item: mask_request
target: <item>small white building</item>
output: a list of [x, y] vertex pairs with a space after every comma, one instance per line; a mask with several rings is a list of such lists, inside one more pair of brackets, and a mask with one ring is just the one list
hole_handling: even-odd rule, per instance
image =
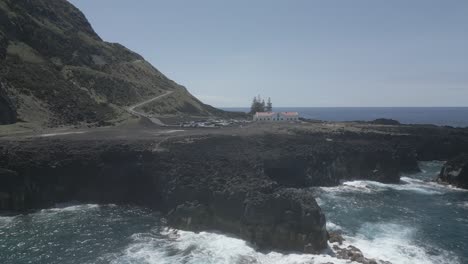
[[271, 122], [298, 121], [299, 119], [299, 113], [297, 112], [258, 112], [253, 116], [253, 121], [267, 121]]

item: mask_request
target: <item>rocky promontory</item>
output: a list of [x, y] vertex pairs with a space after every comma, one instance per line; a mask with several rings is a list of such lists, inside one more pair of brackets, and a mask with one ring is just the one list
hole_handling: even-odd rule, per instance
[[450, 184], [461, 188], [468, 189], [468, 154], [462, 154], [448, 161], [443, 167], [437, 179], [437, 182], [445, 184]]
[[[401, 174], [417, 170], [421, 150], [428, 156], [433, 155], [428, 147], [420, 148], [428, 135], [435, 137], [440, 131], [427, 130], [422, 134], [408, 133], [408, 128], [401, 127], [349, 125], [311, 124], [279, 125], [275, 126], [252, 124], [246, 127], [206, 130], [202, 129], [178, 130], [141, 128], [137, 130], [106, 129], [57, 134], [32, 135], [0, 138], [0, 178], [2, 182], [0, 191], [1, 209], [18, 211], [53, 206], [57, 203], [73, 201], [99, 203], [127, 203], [150, 207], [165, 213], [168, 224], [179, 229], [194, 230], [217, 230], [238, 236], [264, 249], [273, 249], [308, 252], [318, 252], [327, 247], [327, 234], [324, 214], [307, 188], [313, 186], [335, 186], [346, 180], [361, 179], [397, 183]], [[431, 144], [435, 153], [440, 150], [439, 144]], [[453, 142], [448, 144], [464, 144], [463, 141]]]

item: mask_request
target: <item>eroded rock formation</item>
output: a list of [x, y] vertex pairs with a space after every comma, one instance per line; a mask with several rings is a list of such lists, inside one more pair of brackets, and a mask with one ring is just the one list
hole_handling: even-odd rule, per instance
[[105, 135], [100, 138], [91, 136], [5, 140], [0, 145], [0, 168], [8, 169], [8, 175], [16, 175], [24, 188], [20, 190], [15, 187], [0, 191], [10, 197], [23, 195], [22, 204], [8, 209], [43, 208], [60, 202], [75, 201], [98, 203], [130, 203], [154, 208], [166, 213], [169, 225], [182, 229], [193, 230], [218, 230], [236, 235], [262, 248], [310, 252], [317, 252], [325, 248], [328, 237], [325, 227], [325, 217], [312, 195], [305, 187], [316, 186], [335, 186], [346, 180], [361, 179], [398, 183], [401, 173], [418, 169], [417, 164], [419, 140], [410, 141], [411, 136], [373, 134], [369, 133], [343, 133], [337, 134], [301, 133], [296, 130], [274, 133], [239, 133], [242, 129], [224, 133], [207, 133], [202, 130], [177, 136], [139, 137], [118, 139]]
[[443, 167], [437, 179], [438, 183], [450, 184], [462, 188], [468, 189], [468, 154], [462, 154], [453, 159], [449, 160]]

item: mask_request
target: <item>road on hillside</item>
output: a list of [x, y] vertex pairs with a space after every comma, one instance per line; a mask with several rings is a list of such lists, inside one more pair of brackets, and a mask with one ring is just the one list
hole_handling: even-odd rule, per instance
[[167, 91], [167, 92], [163, 94], [150, 99], [131, 106], [126, 109], [132, 114], [140, 117], [144, 117], [149, 119], [149, 120], [155, 124], [162, 126], [166, 126], [162, 121], [157, 118], [151, 116], [145, 113], [136, 111], [135, 109], [144, 105], [155, 101], [160, 99], [173, 93], [175, 91]]

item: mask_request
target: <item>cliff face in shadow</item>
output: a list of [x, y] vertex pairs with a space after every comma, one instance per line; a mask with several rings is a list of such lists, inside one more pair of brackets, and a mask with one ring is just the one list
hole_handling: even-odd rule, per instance
[[[0, 210], [20, 210], [49, 207], [61, 202], [75, 201], [97, 203], [130, 203], [154, 208], [165, 213], [168, 224], [179, 229], [194, 230], [217, 230], [233, 234], [255, 244], [261, 248], [309, 252], [318, 252], [327, 246], [328, 234], [325, 227], [326, 219], [308, 187], [315, 186], [335, 186], [344, 181], [361, 179], [398, 184], [401, 174], [419, 170], [418, 161], [436, 157], [447, 160], [466, 150], [468, 135], [466, 129], [404, 126], [399, 127], [328, 124], [264, 125], [253, 124], [247, 127], [226, 129], [178, 131], [161, 129], [120, 131], [110, 129], [58, 137], [0, 138]], [[458, 172], [463, 159], [448, 163], [442, 175], [453, 175], [452, 171]]]
[[0, 80], [0, 125], [11, 124], [16, 122], [16, 110], [13, 104], [7, 94], [6, 89], [6, 85], [4, 85]]
[[3, 209], [21, 209], [49, 207], [59, 202], [72, 201], [107, 203], [131, 203], [152, 207], [167, 213], [167, 220], [170, 225], [181, 229], [196, 230], [214, 229], [234, 234], [263, 248], [312, 252], [318, 252], [326, 247], [328, 235], [325, 228], [325, 218], [312, 193], [301, 188], [309, 186], [331, 186], [350, 179], [369, 179], [386, 182], [398, 182], [401, 170], [399, 157], [396, 150], [389, 143], [370, 140], [331, 142], [320, 136], [269, 134], [245, 136], [225, 135], [200, 135], [166, 138], [134, 140], [52, 139], [42, 138], [23, 141], [4, 141], [0, 148], [0, 168], [4, 169], [1, 175], [4, 179], [16, 177], [17, 181], [6, 181], [1, 192]]
[[468, 154], [462, 154], [449, 160], [443, 167], [437, 179], [437, 182], [445, 184], [450, 184], [460, 188], [468, 189]]

